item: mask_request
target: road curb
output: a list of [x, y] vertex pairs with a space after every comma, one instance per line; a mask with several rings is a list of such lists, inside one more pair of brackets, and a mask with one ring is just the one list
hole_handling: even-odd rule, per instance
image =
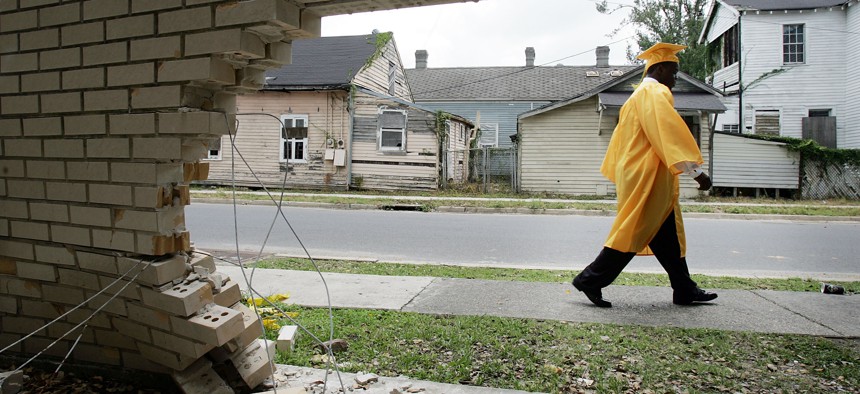
[[[551, 215], [602, 216], [614, 216], [616, 211], [610, 210], [556, 209], [544, 208], [537, 209], [520, 207], [514, 208], [473, 207], [451, 206], [440, 206], [433, 209], [430, 213], [466, 213], [489, 214], [518, 214]], [[687, 218], [715, 219], [754, 220], [777, 220], [823, 222], [860, 222], [860, 217], [842, 216], [781, 215], [708, 213], [692, 212], [687, 212], [682, 215]], [[347, 204], [310, 202], [298, 202], [284, 201], [282, 206], [306, 208], [341, 209], [350, 210], [385, 210], [383, 205], [351, 203]], [[194, 198], [192, 202], [216, 204], [231, 204], [233, 199], [211, 198]], [[277, 204], [270, 200], [235, 200], [240, 205], [251, 205], [270, 206]]]

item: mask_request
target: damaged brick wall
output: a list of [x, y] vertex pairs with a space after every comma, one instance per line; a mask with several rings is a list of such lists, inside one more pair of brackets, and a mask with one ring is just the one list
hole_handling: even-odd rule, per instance
[[[225, 134], [234, 123], [235, 95], [259, 89], [265, 70], [290, 62], [291, 39], [319, 35], [320, 17], [281, 0], [257, 0], [234, 2], [203, 0], [0, 0], [0, 255], [0, 349], [35, 331], [34, 335], [10, 350], [31, 356], [97, 311], [70, 356], [75, 360], [160, 372], [184, 370], [214, 349], [238, 363], [259, 364], [260, 349], [270, 347], [257, 341], [262, 327], [250, 311], [241, 305], [237, 279], [218, 275], [212, 258], [194, 251], [184, 224], [184, 206], [190, 203], [188, 182], [206, 178], [208, 168], [200, 163], [211, 140]], [[45, 353], [62, 358], [71, 347], [79, 331], [72, 332]], [[265, 364], [241, 376], [252, 388], [267, 375], [258, 373]], [[84, 302], [83, 306], [44, 330], [38, 328]]]

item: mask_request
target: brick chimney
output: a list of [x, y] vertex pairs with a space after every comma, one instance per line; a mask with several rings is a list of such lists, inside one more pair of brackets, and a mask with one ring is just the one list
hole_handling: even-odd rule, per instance
[[535, 51], [533, 47], [527, 47], [525, 51], [526, 57], [526, 66], [529, 67], [534, 67], [535, 53]]
[[598, 46], [596, 49], [596, 67], [609, 67], [609, 54], [610, 48], [607, 46]]
[[416, 59], [415, 68], [418, 69], [426, 69], [427, 67], [428, 53], [426, 50], [416, 50], [415, 55], [415, 61]]

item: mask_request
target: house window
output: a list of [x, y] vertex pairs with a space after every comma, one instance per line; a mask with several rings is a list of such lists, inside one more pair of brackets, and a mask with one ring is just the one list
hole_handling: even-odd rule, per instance
[[755, 134], [774, 135], [780, 135], [780, 110], [757, 110], [755, 113]]
[[394, 62], [389, 62], [388, 75], [388, 91], [389, 95], [393, 96], [395, 95], [396, 79], [396, 66]]
[[829, 109], [810, 109], [808, 113], [809, 118], [810, 117], [827, 117], [831, 116], [831, 110]]
[[722, 37], [722, 66], [725, 67], [732, 65], [738, 61], [739, 44], [738, 35], [738, 26], [736, 25], [728, 30]]
[[491, 147], [498, 147], [498, 123], [481, 123], [480, 126], [480, 133], [479, 146], [482, 147], [486, 146]]
[[221, 139], [220, 137], [213, 140], [209, 142], [207, 158], [209, 160], [222, 160], [221, 153]]
[[381, 108], [379, 111], [379, 149], [382, 151], [401, 151], [405, 152], [406, 148], [406, 132], [407, 116], [406, 111], [400, 110], [394, 110]]
[[291, 115], [282, 115], [281, 119], [284, 124], [285, 130], [280, 136], [280, 152], [279, 161], [293, 163], [306, 163], [308, 155], [308, 115]]
[[804, 63], [805, 59], [804, 55], [805, 51], [804, 44], [804, 24], [791, 24], [789, 25], [783, 25], [783, 63], [787, 64]]
[[726, 132], [735, 133], [740, 133], [740, 129], [739, 124], [723, 124], [722, 127], [722, 131]]

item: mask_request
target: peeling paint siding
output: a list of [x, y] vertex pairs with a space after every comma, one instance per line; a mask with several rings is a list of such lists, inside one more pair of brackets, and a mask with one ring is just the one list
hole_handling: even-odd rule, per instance
[[394, 96], [404, 100], [411, 101], [411, 97], [400, 57], [395, 45], [394, 39], [391, 39], [384, 47], [380, 49], [381, 54], [373, 63], [370, 67], [364, 69], [354, 78], [353, 83], [373, 91], [385, 93], [387, 94], [389, 90], [389, 63], [393, 63], [396, 69], [395, 82], [395, 92]]
[[[308, 115], [309, 126], [308, 135], [308, 163], [287, 163], [279, 161], [280, 149], [280, 124], [270, 117], [257, 115], [239, 116], [239, 126], [236, 137], [236, 145], [255, 173], [268, 186], [282, 186], [287, 168], [287, 185], [291, 187], [312, 188], [344, 188], [346, 184], [346, 168], [336, 168], [331, 161], [324, 161], [327, 131], [334, 139], [342, 138], [347, 141], [348, 115], [344, 106], [347, 92], [337, 91], [333, 92], [262, 92], [238, 97], [237, 104], [239, 113], [263, 112], [278, 117], [285, 114]], [[210, 161], [210, 175], [207, 183], [218, 183], [226, 185], [231, 184], [231, 167], [232, 153], [229, 138], [225, 136], [222, 141], [222, 160]], [[258, 182], [239, 156], [236, 155], [235, 175], [237, 184], [247, 186], [259, 186]]]

